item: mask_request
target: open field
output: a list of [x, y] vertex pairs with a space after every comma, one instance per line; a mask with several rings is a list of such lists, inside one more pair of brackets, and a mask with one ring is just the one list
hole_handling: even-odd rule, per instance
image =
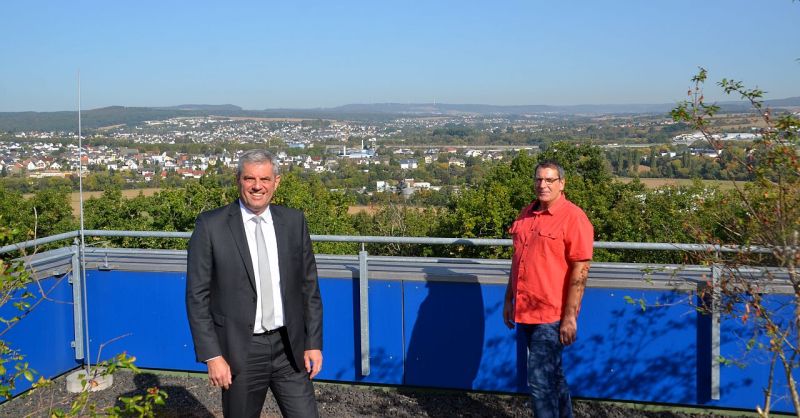
[[[145, 196], [150, 196], [161, 190], [160, 188], [146, 188], [142, 189], [136, 189], [122, 190], [121, 193], [124, 198], [132, 198], [138, 196], [140, 193]], [[70, 194], [70, 203], [73, 213], [77, 217], [79, 213], [80, 203], [80, 195], [77, 191]], [[84, 192], [84, 201], [88, 200], [89, 198], [101, 196], [103, 192], [97, 191], [91, 192]]]
[[[690, 179], [655, 178], [640, 178], [639, 180], [648, 188], [655, 188], [668, 185], [677, 186], [691, 186], [694, 180]], [[718, 187], [722, 190], [734, 189], [734, 181], [724, 180], [700, 180], [705, 184]], [[615, 177], [615, 180], [625, 183], [631, 182], [634, 179], [626, 177]], [[735, 182], [741, 187], [745, 182]]]
[[353, 205], [349, 207], [347, 211], [349, 215], [354, 215], [363, 212], [369, 215], [373, 215], [379, 211], [380, 207], [375, 205]]
[[[214, 117], [240, 121], [243, 120], [248, 120], [268, 122], [301, 122], [309, 119], [297, 118], [291, 118], [287, 117], [283, 118], [275, 117], [239, 117], [237, 116], [231, 117], [211, 116]], [[329, 120], [328, 118], [324, 120]]]
[[105, 131], [114, 129], [126, 126], [125, 124], [114, 124], [116, 125], [111, 125], [97, 128], [98, 131]]
[[[132, 198], [137, 196], [141, 193], [145, 196], [150, 196], [161, 190], [160, 188], [145, 188], [143, 189], [136, 189], [122, 190], [121, 192], [123, 197], [128, 198]], [[80, 196], [79, 192], [72, 192], [70, 195], [70, 206], [75, 217], [78, 217], [80, 205]], [[103, 192], [99, 191], [83, 192], [85, 201], [93, 197], [97, 197], [101, 196]], [[26, 194], [22, 196], [27, 199], [33, 196], [32, 194]]]

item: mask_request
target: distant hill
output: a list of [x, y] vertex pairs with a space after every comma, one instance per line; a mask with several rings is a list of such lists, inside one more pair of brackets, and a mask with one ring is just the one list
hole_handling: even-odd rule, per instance
[[[437, 103], [417, 104], [379, 103], [377, 104], [353, 104], [327, 109], [334, 112], [368, 114], [372, 113], [418, 115], [453, 115], [466, 114], [489, 115], [493, 114], [502, 115], [517, 115], [551, 113], [570, 115], [589, 114], [667, 114], [675, 107], [676, 103], [650, 104], [593, 104], [559, 106], [549, 105], [526, 105], [508, 106], [473, 104], [443, 104]], [[775, 108], [800, 106], [800, 97], [768, 101], [764, 102], [769, 106]], [[743, 101], [720, 102], [723, 111], [745, 111], [750, 109], [750, 104]]]
[[352, 104], [329, 109], [343, 112], [364, 113], [380, 113], [418, 115], [457, 115], [461, 114], [492, 115], [517, 115], [551, 113], [568, 114], [597, 113], [663, 113], [675, 106], [670, 104], [654, 105], [641, 104], [623, 105], [579, 105], [563, 106], [541, 105], [516, 105], [512, 106], [471, 104], [444, 104], [440, 103], [414, 104], [383, 103], [379, 104]]
[[190, 104], [185, 104], [183, 105], [174, 106], [166, 107], [157, 107], [154, 109], [165, 110], [171, 110], [194, 111], [217, 112], [240, 112], [244, 110], [240, 107], [232, 104], [216, 105]]
[[[86, 131], [108, 126], [122, 124], [132, 125], [141, 123], [147, 120], [161, 120], [181, 116], [207, 115], [207, 112], [160, 108], [111, 106], [103, 108], [81, 111], [81, 118], [82, 126]], [[61, 111], [59, 112], [0, 112], [0, 131], [11, 132], [32, 130], [47, 131], [60, 131], [77, 132], [77, 111]]]
[[800, 97], [793, 97], [789, 98], [772, 100], [766, 100], [765, 102], [768, 106], [773, 107], [800, 107]]
[[[330, 108], [245, 110], [238, 106], [230, 104], [216, 105], [190, 104], [165, 107], [132, 107], [114, 106], [82, 111], [82, 126], [86, 132], [102, 127], [122, 124], [135, 125], [148, 120], [161, 120], [175, 117], [206, 116], [210, 115], [273, 118], [338, 119], [363, 120], [384, 120], [403, 115], [413, 117], [430, 116], [481, 115], [517, 115], [540, 114], [582, 115], [603, 114], [667, 114], [676, 104], [613, 104], [554, 106], [550, 105], [528, 105], [506, 106], [475, 104], [413, 103], [378, 103], [374, 104], [352, 104]], [[0, 132], [12, 132], [33, 130], [77, 132], [77, 111], [62, 111], [57, 112], [0, 112]], [[800, 96], [766, 101], [767, 105], [774, 108], [800, 108]], [[750, 105], [743, 101], [718, 102], [722, 111], [739, 112], [751, 110]]]

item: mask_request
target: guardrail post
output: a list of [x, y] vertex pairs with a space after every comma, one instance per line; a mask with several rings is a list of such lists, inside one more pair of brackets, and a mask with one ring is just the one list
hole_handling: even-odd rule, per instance
[[361, 376], [368, 376], [370, 373], [369, 319], [369, 309], [368, 286], [369, 273], [368, 268], [368, 253], [365, 249], [364, 243], [361, 243], [362, 247], [359, 253], [359, 307], [360, 329], [361, 365]]
[[75, 360], [84, 360], [84, 343], [83, 320], [83, 305], [82, 280], [83, 276], [81, 268], [80, 249], [79, 243], [76, 238], [71, 248], [72, 255], [71, 259], [72, 265], [72, 269], [69, 282], [72, 286], [73, 303], [74, 333], [74, 339], [71, 344], [75, 351]]
[[711, 268], [712, 289], [711, 306], [711, 377], [710, 381], [711, 387], [711, 391], [710, 396], [712, 400], [720, 400], [720, 360], [721, 356], [720, 341], [720, 306], [721, 290], [720, 286], [722, 267], [718, 264], [713, 264]]

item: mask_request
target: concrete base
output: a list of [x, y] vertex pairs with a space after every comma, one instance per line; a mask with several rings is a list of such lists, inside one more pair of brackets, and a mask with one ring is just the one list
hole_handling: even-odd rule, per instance
[[94, 376], [90, 378], [87, 378], [87, 373], [85, 369], [76, 370], [68, 375], [66, 379], [67, 391], [71, 393], [79, 393], [87, 390], [92, 392], [99, 391], [109, 388], [113, 383], [113, 374], [103, 375], [105, 368], [92, 368], [89, 376]]

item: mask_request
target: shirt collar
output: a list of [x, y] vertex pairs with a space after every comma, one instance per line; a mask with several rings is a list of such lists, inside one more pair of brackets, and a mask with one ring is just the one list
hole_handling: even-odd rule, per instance
[[543, 210], [538, 210], [536, 209], [538, 202], [538, 200], [531, 205], [531, 211], [530, 209], [531, 214], [539, 214], [547, 212], [551, 214], [554, 214], [560, 211], [566, 201], [566, 198], [563, 192], [562, 192], [555, 202], [547, 209]]
[[[255, 217], [258, 216], [248, 208], [242, 203], [241, 199], [238, 200], [243, 220], [246, 223], [250, 221]], [[272, 223], [272, 217], [269, 205], [261, 215], [262, 217], [267, 223]]]

